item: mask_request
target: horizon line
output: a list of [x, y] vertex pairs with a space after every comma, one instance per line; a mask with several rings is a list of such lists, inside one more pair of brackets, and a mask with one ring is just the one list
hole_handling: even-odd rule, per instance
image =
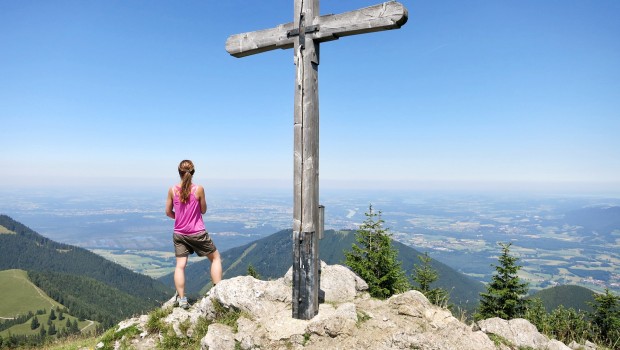
[[[320, 190], [331, 191], [335, 190], [390, 191], [399, 190], [429, 192], [490, 192], [501, 193], [522, 192], [551, 193], [565, 192], [569, 194], [589, 194], [598, 195], [602, 194], [620, 196], [620, 181], [586, 181], [568, 180], [560, 181], [538, 180], [489, 180], [419, 179], [320, 179]], [[128, 189], [126, 188], [147, 189], [166, 188], [176, 182], [178, 178], [132, 177], [109, 177], [91, 178], [46, 177], [44, 181], [31, 179], [30, 181], [2, 181], [0, 185], [0, 191], [12, 191], [26, 188], [38, 190], [72, 188], [100, 190], [105, 189]], [[196, 177], [194, 182], [202, 185], [211, 191], [220, 189], [225, 190], [237, 189], [242, 190], [293, 190], [293, 179], [237, 178], [206, 178]]]

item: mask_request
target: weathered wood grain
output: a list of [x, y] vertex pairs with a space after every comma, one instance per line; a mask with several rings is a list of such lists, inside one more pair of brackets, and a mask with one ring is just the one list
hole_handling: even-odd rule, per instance
[[[319, 25], [319, 31], [309, 35], [315, 40], [322, 42], [333, 40], [346, 36], [386, 30], [397, 29], [406, 23], [408, 18], [408, 11], [403, 5], [394, 1], [340, 14], [334, 14], [317, 17], [309, 24]], [[292, 48], [296, 40], [295, 36], [288, 37], [287, 32], [299, 27], [293, 21], [273, 28], [233, 35], [226, 40], [226, 51], [234, 57], [243, 57], [276, 49], [285, 49]]]
[[[318, 233], [316, 227], [318, 220], [318, 152], [319, 145], [318, 132], [319, 113], [318, 106], [318, 57], [319, 43], [315, 41], [308, 35], [299, 35], [294, 43], [294, 61], [297, 69], [295, 86], [294, 145], [294, 170], [295, 195], [294, 202], [294, 226], [298, 226], [300, 232], [295, 235], [303, 239], [294, 240], [294, 250], [299, 250], [299, 266], [297, 270], [293, 269], [293, 297], [300, 296], [297, 300], [293, 299], [292, 313], [294, 318], [307, 320], [313, 318], [318, 312], [319, 307], [318, 298], [319, 275], [317, 267], [318, 253]], [[319, 1], [304, 1], [296, 0], [294, 8], [295, 16], [294, 27], [298, 28], [308, 26], [319, 12]], [[301, 37], [305, 37], [303, 43]]]
[[406, 23], [408, 18], [408, 12], [404, 6], [398, 2], [392, 1], [349, 12], [322, 16], [318, 18], [319, 30], [314, 39], [322, 42], [336, 39], [340, 37], [374, 32], [386, 30], [397, 29]]

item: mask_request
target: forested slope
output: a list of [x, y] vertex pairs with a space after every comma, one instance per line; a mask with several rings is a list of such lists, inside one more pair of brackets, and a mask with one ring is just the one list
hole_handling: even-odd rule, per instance
[[120, 320], [131, 317], [132, 315], [146, 313], [153, 309], [153, 305], [148, 301], [118, 290], [94, 279], [86, 277], [48, 271], [44, 272], [29, 271], [28, 276], [33, 283], [43, 290], [53, 299], [69, 309], [72, 315], [85, 319], [95, 320], [102, 323], [105, 327], [109, 327]]
[[[246, 274], [248, 266], [252, 265], [264, 279], [272, 279], [282, 277], [292, 265], [292, 230], [283, 230], [246, 245], [234, 248], [221, 253], [223, 259], [224, 279]], [[483, 284], [459, 272], [436, 260], [432, 260], [431, 265], [440, 274], [436, 286], [445, 289], [450, 292], [452, 302], [471, 309], [477, 304], [480, 292], [484, 290]], [[355, 238], [355, 231], [339, 231], [327, 230], [323, 238], [320, 242], [320, 259], [329, 264], [343, 264], [344, 260], [343, 250], [350, 250]], [[186, 270], [186, 290], [190, 293], [199, 293], [210, 281], [209, 270], [210, 264], [207, 259], [188, 266]], [[413, 270], [414, 264], [420, 264], [418, 256], [423, 254], [418, 251], [397, 241], [393, 241], [394, 247], [398, 250], [399, 258], [406, 273], [409, 277]], [[172, 284], [172, 273], [159, 279], [165, 283]]]
[[[154, 307], [171, 297], [174, 291], [160, 282], [144, 275], [139, 274], [103, 258], [85, 249], [53, 241], [40, 235], [26, 226], [5, 215], [0, 215], [0, 227], [4, 228], [0, 238], [0, 246], [2, 250], [0, 257], [0, 270], [11, 269], [20, 269], [29, 271], [29, 276], [40, 283], [39, 287], [57, 300], [68, 300], [68, 293], [73, 293], [76, 298], [74, 302], [79, 305], [78, 301], [104, 295], [87, 293], [103, 290], [107, 285], [106, 293], [112, 298], [117, 298], [123, 306], [118, 309], [115, 304], [107, 304], [114, 307], [114, 319], [121, 319], [127, 312], [132, 313]], [[90, 292], [87, 288], [94, 288]], [[76, 288], [71, 290], [70, 285]], [[84, 310], [89, 308], [83, 305]], [[79, 289], [80, 296], [76, 294]], [[103, 319], [109, 318], [107, 314]]]

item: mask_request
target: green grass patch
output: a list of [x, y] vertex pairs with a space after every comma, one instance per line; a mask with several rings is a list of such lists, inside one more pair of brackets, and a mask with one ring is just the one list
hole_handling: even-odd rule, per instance
[[1, 225], [0, 226], [0, 234], [15, 234], [15, 232], [10, 230], [5, 227]]
[[[148, 250], [135, 250], [129, 249], [125, 250], [103, 249], [92, 249], [91, 251], [103, 257], [108, 260], [119, 264], [131, 270], [144, 274], [153, 278], [158, 278], [174, 271], [175, 257], [173, 252]], [[207, 258], [195, 257], [188, 263], [191, 264]]]
[[503, 345], [508, 347], [512, 349], [513, 345], [510, 341], [503, 337], [495, 334], [487, 334], [490, 340], [492, 340], [497, 348], [500, 348], [502, 344]]
[[[160, 349], [168, 350], [185, 349], [201, 349], [200, 340], [206, 335], [210, 321], [203, 317], [198, 318], [197, 322], [193, 327], [193, 331], [190, 337], [186, 336], [179, 336], [178, 337], [171, 324], [167, 324], [162, 320], [172, 311], [169, 309], [159, 309], [154, 311], [149, 315], [149, 319], [146, 326], [148, 331], [152, 333], [157, 333], [161, 335], [161, 341], [158, 347]], [[192, 325], [188, 319], [179, 325], [179, 329], [183, 334], [187, 334]]]
[[211, 299], [215, 310], [215, 322], [223, 324], [228, 326], [232, 328], [234, 333], [237, 333], [238, 329], [238, 325], [237, 321], [241, 316], [251, 319], [251, 316], [241, 311], [234, 308], [225, 308], [220, 302], [215, 299]]
[[95, 349], [96, 345], [99, 341], [99, 339], [95, 337], [90, 337], [86, 338], [80, 337], [73, 337], [73, 336], [61, 340], [55, 341], [51, 343], [40, 346], [39, 349], [44, 350], [72, 350], [91, 349]]
[[311, 338], [311, 334], [306, 332], [306, 333], [303, 334], [303, 339], [302, 346], [306, 346], [306, 345], [310, 339]]
[[63, 307], [61, 305], [49, 297], [28, 279], [27, 272], [22, 270], [13, 269], [9, 270], [0, 271], [0, 295], [2, 295], [2, 301], [0, 304], [0, 317], [11, 318], [19, 314], [26, 314], [30, 311], [33, 311], [45, 309], [49, 311], [53, 307]]
[[371, 316], [369, 315], [365, 312], [361, 310], [358, 310], [357, 313], [357, 319], [356, 326], [359, 327], [365, 322], [371, 319]]
[[[67, 314], [63, 314], [63, 320], [56, 319], [51, 321], [51, 325], [47, 323], [50, 315], [50, 310], [48, 309], [46, 314], [36, 315], [40, 325], [35, 329], [30, 328], [33, 317], [29, 318], [26, 322], [14, 326], [0, 332], [0, 336], [7, 338], [9, 334], [18, 335], [39, 335], [42, 326], [47, 331], [49, 330], [52, 323], [57, 332], [60, 332], [67, 327], [67, 320], [72, 323], [78, 320], [78, 328], [85, 334], [91, 333], [95, 332], [96, 328], [99, 323], [94, 321], [84, 320], [81, 321], [75, 317]], [[57, 317], [59, 312], [55, 311]]]
[[[17, 324], [0, 332], [0, 336], [7, 337], [11, 334], [16, 335], [38, 335], [43, 326], [47, 331], [51, 325], [47, 323], [52, 309], [54, 309], [56, 316], [60, 316], [58, 309], [64, 309], [63, 306], [49, 297], [29, 280], [26, 271], [16, 269], [0, 271], [0, 294], [4, 300], [0, 304], [0, 317], [10, 318], [20, 315], [26, 315], [30, 312], [35, 313], [39, 310], [45, 310], [45, 314], [35, 315], [41, 326], [34, 329], [31, 328], [32, 317], [20, 324]], [[67, 319], [73, 323], [77, 318], [64, 312], [62, 321], [58, 317], [51, 322], [58, 333], [66, 326]], [[99, 322], [84, 320], [78, 320], [78, 328], [85, 333], [94, 332]]]
[[130, 343], [131, 339], [140, 334], [140, 331], [136, 325], [132, 325], [117, 332], [115, 327], [112, 328], [105, 332], [98, 340], [105, 345], [100, 349], [105, 350], [113, 350], [115, 347], [115, 342], [120, 340], [120, 349], [126, 349], [130, 348]]
[[164, 323], [163, 319], [171, 313], [173, 309], [169, 308], [165, 309], [161, 308], [158, 308], [149, 313], [149, 317], [146, 324], [146, 330], [150, 333], [157, 333], [161, 331], [166, 328], [166, 324]]

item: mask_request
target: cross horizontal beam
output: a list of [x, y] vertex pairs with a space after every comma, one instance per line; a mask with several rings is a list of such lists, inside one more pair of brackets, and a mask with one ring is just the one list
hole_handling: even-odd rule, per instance
[[[323, 42], [337, 39], [341, 37], [386, 30], [397, 29], [406, 23], [408, 18], [407, 9], [400, 3], [393, 1], [339, 14], [327, 15], [316, 17], [310, 25], [318, 25], [319, 30], [309, 34], [315, 41]], [[226, 40], [226, 51], [231, 55], [239, 58], [276, 49], [287, 49], [293, 47], [296, 37], [286, 34], [295, 30], [293, 22], [268, 29], [232, 35]]]

